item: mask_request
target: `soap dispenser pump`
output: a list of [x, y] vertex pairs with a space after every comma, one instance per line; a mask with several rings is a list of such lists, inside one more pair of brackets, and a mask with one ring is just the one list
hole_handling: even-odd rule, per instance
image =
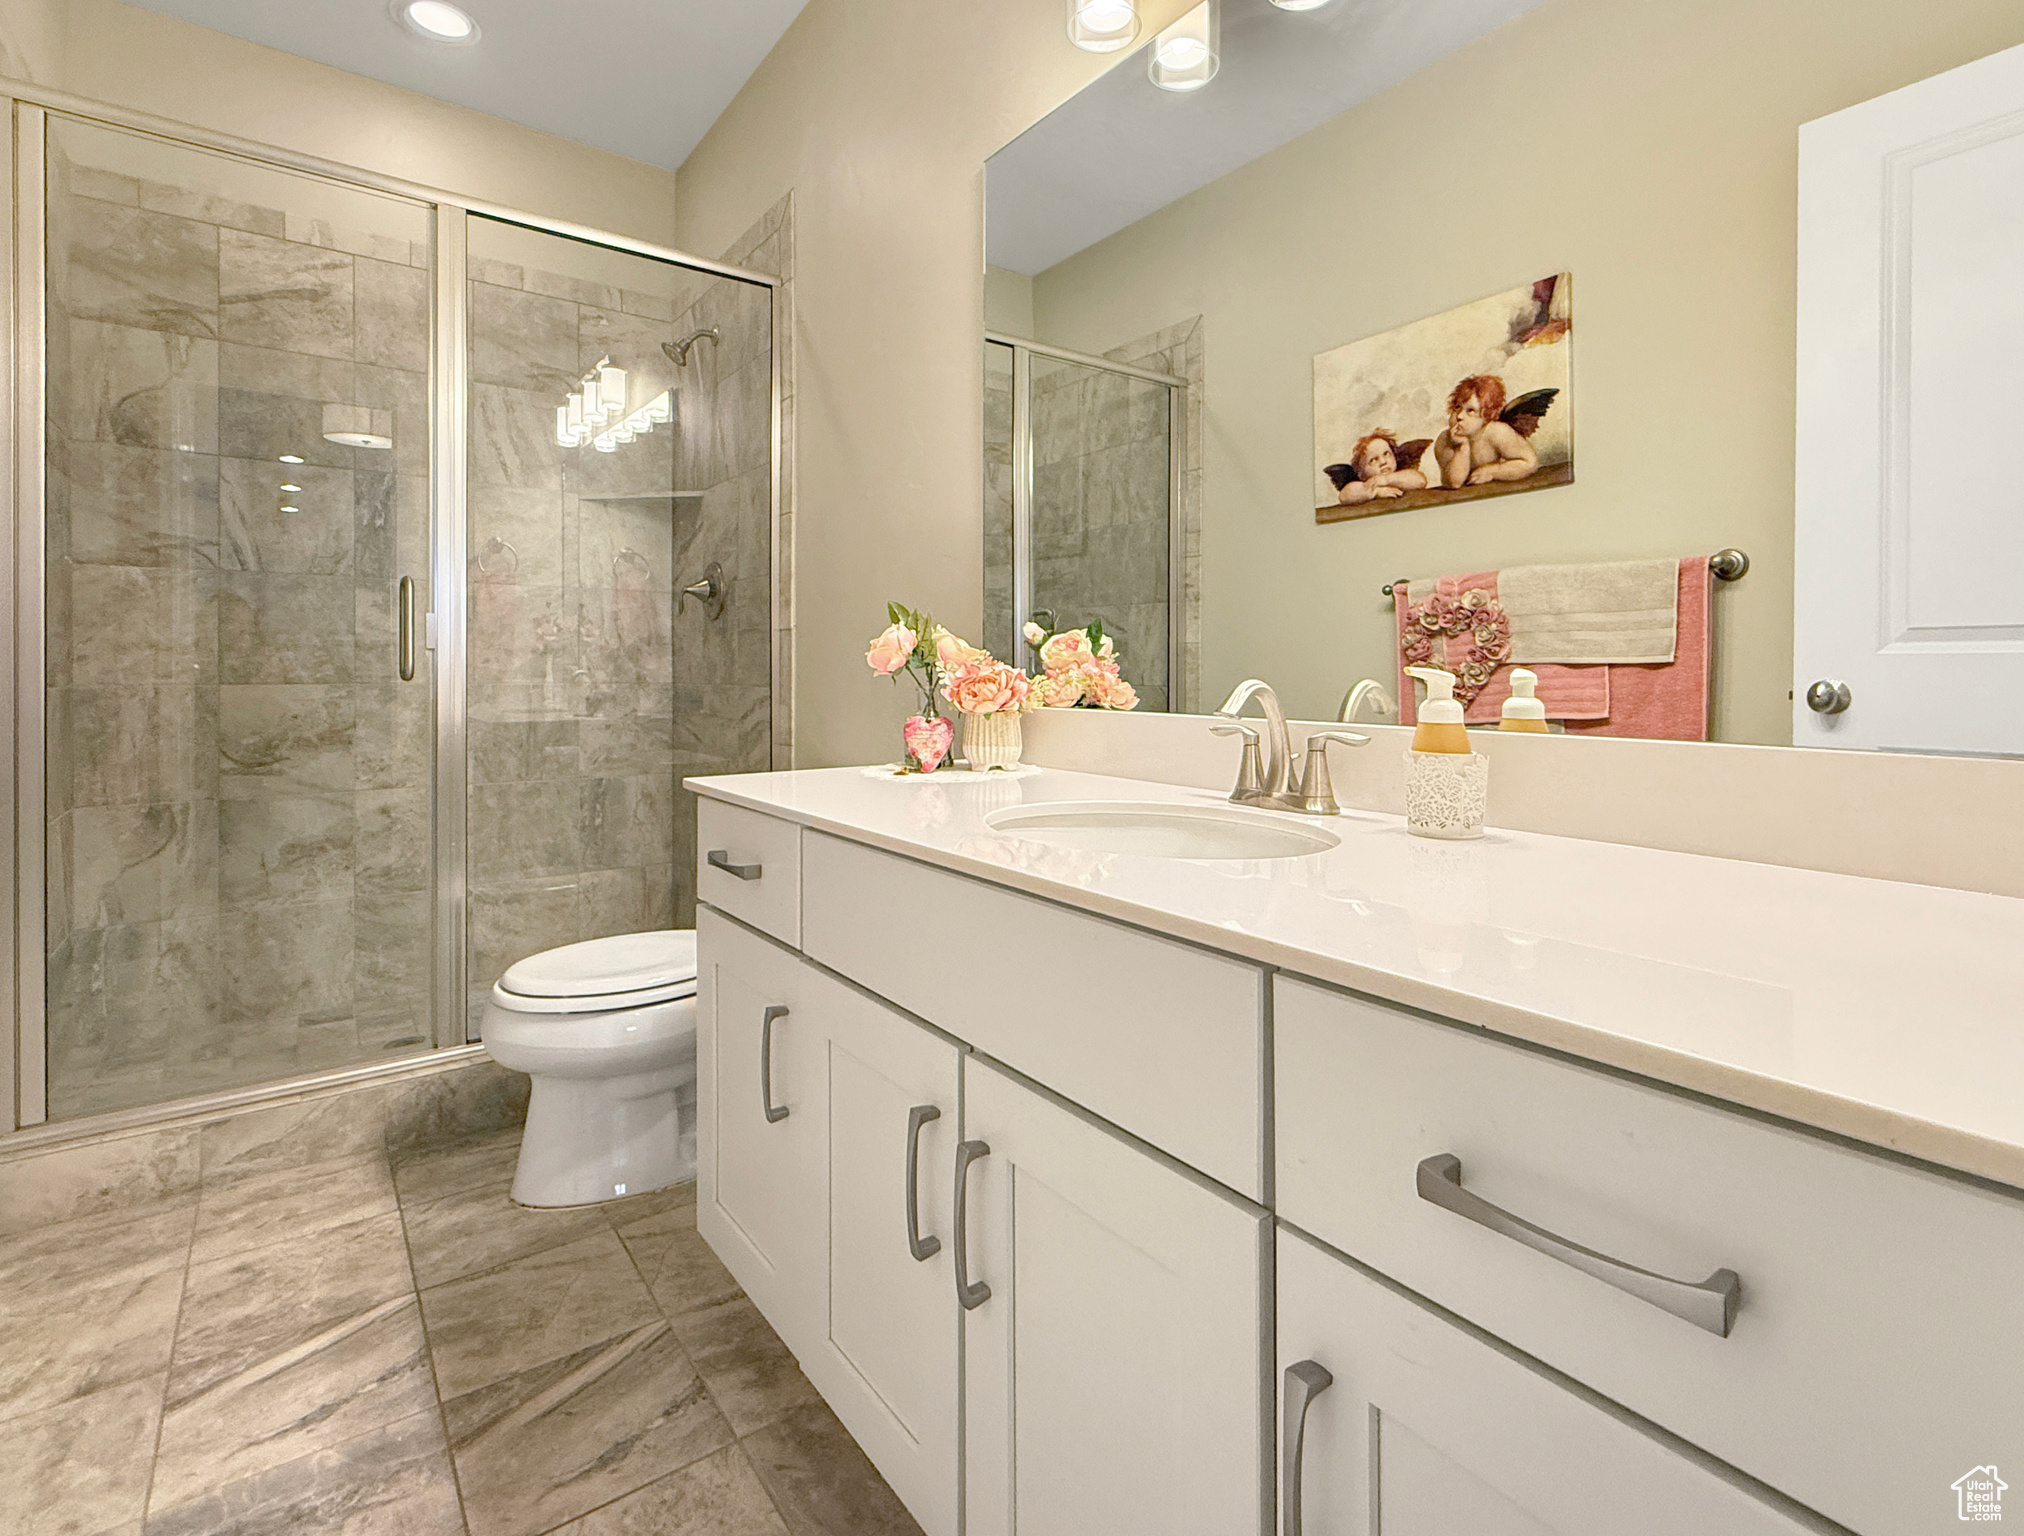
[[1452, 754], [1467, 754], [1472, 750], [1467, 736], [1462, 705], [1453, 697], [1457, 678], [1453, 673], [1430, 667], [1408, 667], [1406, 672], [1426, 685], [1426, 697], [1416, 710], [1417, 725], [1412, 744], [1413, 751]]
[[1473, 750], [1465, 726], [1463, 704], [1454, 698], [1456, 675], [1430, 666], [1405, 669], [1427, 685], [1427, 697], [1417, 711], [1418, 722], [1411, 746], [1405, 754], [1405, 807], [1408, 832], [1418, 836], [1447, 839], [1467, 839], [1481, 836], [1487, 807], [1488, 760]]
[[1528, 669], [1516, 668], [1510, 674], [1511, 693], [1502, 706], [1499, 730], [1507, 732], [1547, 733], [1545, 706], [1536, 696], [1537, 675]]

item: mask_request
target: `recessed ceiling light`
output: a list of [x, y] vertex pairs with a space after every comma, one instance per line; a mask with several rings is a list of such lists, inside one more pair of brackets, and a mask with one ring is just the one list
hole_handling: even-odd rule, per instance
[[279, 462], [292, 465], [298, 465], [306, 462], [302, 456], [294, 454], [284, 454], [279, 456]]
[[467, 44], [478, 40], [480, 30], [476, 21], [466, 12], [445, 0], [395, 0], [393, 12], [397, 20], [413, 33], [427, 40], [438, 43]]

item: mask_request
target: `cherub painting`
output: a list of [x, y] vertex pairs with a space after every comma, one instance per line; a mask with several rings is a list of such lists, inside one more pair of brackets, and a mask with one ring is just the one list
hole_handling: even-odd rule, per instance
[[1317, 521], [1326, 522], [1570, 483], [1574, 475], [1570, 397], [1571, 280], [1561, 274], [1319, 355], [1315, 358], [1315, 425]]

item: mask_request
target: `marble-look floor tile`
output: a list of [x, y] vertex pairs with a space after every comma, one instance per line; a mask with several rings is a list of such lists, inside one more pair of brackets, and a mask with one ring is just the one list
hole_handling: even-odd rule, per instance
[[145, 1377], [157, 1377], [168, 1367], [184, 1277], [181, 1259], [165, 1266], [148, 1260], [88, 1281], [71, 1275], [66, 1281], [8, 1288], [0, 1297], [0, 1422]]
[[463, 1536], [465, 1528], [438, 1411], [431, 1409], [342, 1443], [204, 1492], [187, 1502], [167, 1507], [157, 1498], [145, 1526], [146, 1536], [276, 1536], [280, 1533], [328, 1533], [332, 1536]]
[[450, 1195], [481, 1189], [504, 1189], [510, 1186], [517, 1164], [521, 1135], [519, 1126], [405, 1156], [393, 1163], [393, 1176], [401, 1205], [417, 1209]]
[[594, 1207], [553, 1210], [531, 1210], [515, 1206], [502, 1186], [466, 1190], [423, 1206], [403, 1207], [417, 1285], [427, 1288], [464, 1275], [480, 1273], [524, 1257], [588, 1237], [608, 1227], [603, 1215]]
[[234, 1253], [398, 1213], [391, 1173], [383, 1155], [372, 1152], [362, 1157], [209, 1180], [203, 1188], [191, 1263], [201, 1265]]
[[797, 1410], [744, 1441], [744, 1448], [793, 1536], [921, 1536], [920, 1527], [827, 1406], [819, 1402]]
[[671, 1317], [720, 1305], [738, 1298], [742, 1293], [735, 1280], [696, 1230], [693, 1201], [620, 1225], [618, 1233], [663, 1312]]
[[297, 1168], [310, 1164], [362, 1157], [382, 1150], [381, 1124], [391, 1095], [401, 1090], [399, 1084], [352, 1089], [324, 1096], [231, 1115], [201, 1127], [202, 1174], [207, 1183], [251, 1173]]
[[740, 1436], [748, 1435], [792, 1410], [820, 1400], [791, 1354], [753, 1304], [742, 1296], [717, 1306], [681, 1314], [671, 1323], [718, 1405]]
[[172, 1414], [223, 1384], [258, 1373], [265, 1367], [288, 1370], [304, 1349], [335, 1347], [337, 1332], [374, 1309], [412, 1295], [399, 1219], [391, 1214], [192, 1266], [183, 1305], [169, 1394]]
[[435, 1399], [417, 1306], [411, 1294], [390, 1299], [214, 1381], [197, 1394], [170, 1402], [164, 1413], [153, 1497], [164, 1509], [187, 1503], [211, 1490], [337, 1446], [371, 1430], [434, 1409]]
[[572, 1244], [552, 1248], [485, 1273], [469, 1276], [421, 1292], [421, 1302], [440, 1394], [452, 1398], [656, 1321], [660, 1314], [619, 1238], [607, 1228]]
[[666, 1323], [658, 1320], [627, 1334], [452, 1400], [444, 1408], [471, 1536], [534, 1536], [603, 1505], [727, 1446], [733, 1438]]
[[10, 1238], [48, 1224], [122, 1212], [130, 1215], [151, 1213], [164, 1201], [193, 1207], [199, 1179], [198, 1130], [189, 1126], [73, 1146], [12, 1162], [0, 1184], [0, 1237]]
[[693, 1178], [662, 1189], [604, 1202], [600, 1207], [615, 1228], [620, 1229], [683, 1207], [693, 1210], [697, 1202], [697, 1183]]
[[150, 1466], [161, 1411], [162, 1377], [158, 1376], [110, 1388], [8, 1424], [4, 1498], [0, 1498], [0, 1536], [91, 1536], [132, 1530], [142, 1513], [148, 1494]]
[[385, 1145], [398, 1163], [429, 1149], [451, 1145], [523, 1125], [526, 1116], [530, 1079], [485, 1059], [456, 1069], [415, 1078], [403, 1086], [385, 1121]]
[[555, 1536], [785, 1536], [785, 1526], [743, 1452], [733, 1445], [562, 1527]]
[[182, 1269], [186, 1263], [197, 1210], [195, 1198], [184, 1196], [148, 1205], [39, 1226], [8, 1237], [0, 1247], [0, 1297], [26, 1297], [42, 1291], [51, 1294], [104, 1279], [114, 1273], [147, 1273]]

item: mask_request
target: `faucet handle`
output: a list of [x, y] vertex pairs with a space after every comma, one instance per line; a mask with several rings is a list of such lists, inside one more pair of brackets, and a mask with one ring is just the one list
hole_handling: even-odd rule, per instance
[[1229, 724], [1210, 726], [1211, 734], [1222, 736], [1239, 736], [1243, 738], [1242, 751], [1237, 781], [1229, 797], [1233, 803], [1255, 803], [1265, 799], [1264, 772], [1260, 754], [1260, 732], [1250, 724], [1240, 721]]
[[1326, 747], [1331, 743], [1355, 746], [1367, 745], [1372, 739], [1359, 733], [1340, 731], [1316, 731], [1307, 735], [1307, 757], [1297, 798], [1300, 812], [1311, 815], [1339, 815], [1340, 808], [1333, 791], [1326, 758]]

